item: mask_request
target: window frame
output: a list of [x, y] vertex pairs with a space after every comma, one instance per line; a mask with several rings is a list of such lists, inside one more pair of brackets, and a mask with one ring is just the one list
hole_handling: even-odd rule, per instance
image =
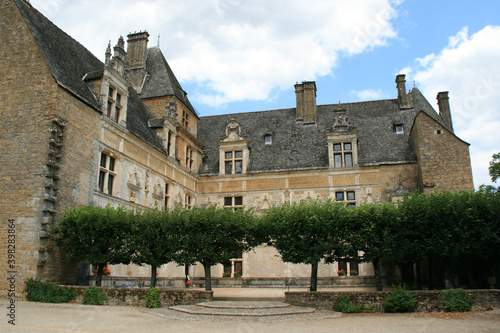
[[123, 113], [124, 106], [123, 104], [123, 100], [125, 96], [119, 89], [112, 85], [109, 85], [108, 89], [107, 100], [107, 105], [106, 116], [117, 123], [119, 123], [122, 117]]
[[339, 202], [343, 202], [347, 205], [345, 206], [350, 206], [354, 207], [357, 205], [356, 196], [356, 191], [352, 190], [337, 190], [339, 191], [335, 191], [335, 200]]
[[117, 176], [116, 167], [117, 169], [117, 162], [116, 164], [117, 159], [109, 152], [102, 151], [100, 157], [98, 177], [98, 188], [101, 193], [104, 193], [109, 195], [113, 195], [114, 191], [113, 190], [115, 184], [115, 180]]
[[[224, 198], [223, 207], [227, 209], [234, 209], [232, 210], [240, 209], [244, 207], [243, 202], [243, 195], [232, 195], [230, 196], [225, 196]], [[227, 203], [230, 202], [229, 204]]]
[[[224, 151], [224, 173], [227, 175], [232, 175], [243, 174], [243, 150], [227, 150], [229, 151]], [[228, 157], [228, 154], [230, 154], [230, 157]], [[230, 172], [227, 171], [230, 170]], [[229, 164], [229, 169], [228, 167]]]

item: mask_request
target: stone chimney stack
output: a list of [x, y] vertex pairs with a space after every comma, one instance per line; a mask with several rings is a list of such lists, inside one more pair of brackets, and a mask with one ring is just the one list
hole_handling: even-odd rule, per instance
[[147, 48], [149, 34], [146, 30], [145, 32], [132, 33], [128, 35], [127, 46], [127, 60], [126, 65], [127, 77], [136, 91], [140, 93], [142, 90], [143, 83], [147, 73], [146, 70]]
[[439, 92], [437, 96], [438, 103], [439, 109], [439, 113], [440, 115], [448, 125], [450, 128], [452, 132], [454, 132], [450, 108], [449, 100], [449, 96], [447, 91], [443, 92]]
[[303, 83], [295, 85], [296, 99], [296, 121], [302, 121], [306, 124], [316, 123], [316, 86], [314, 81], [304, 81]]
[[398, 95], [398, 99], [400, 107], [401, 108], [406, 108], [410, 107], [410, 102], [407, 92], [406, 94], [406, 89], [405, 82], [406, 82], [405, 78], [405, 74], [400, 74], [396, 76], [396, 80]]

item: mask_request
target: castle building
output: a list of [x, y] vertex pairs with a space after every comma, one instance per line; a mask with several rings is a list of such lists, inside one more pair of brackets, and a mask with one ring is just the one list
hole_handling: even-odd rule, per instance
[[[2, 50], [0, 61], [0, 121], [1, 173], [0, 228], [2, 244], [8, 244], [8, 220], [15, 220], [16, 250], [15, 268], [20, 282], [30, 278], [70, 283], [85, 280], [86, 266], [69, 264], [50, 239], [50, 228], [59, 214], [72, 205], [91, 205], [160, 208], [210, 203], [223, 207], [252, 207], [262, 212], [273, 205], [313, 198], [334, 198], [349, 205], [398, 201], [405, 193], [418, 189], [424, 192], [472, 190], [473, 186], [468, 144], [454, 134], [447, 91], [438, 94], [438, 113], [416, 87], [407, 92], [404, 74], [396, 77], [397, 99], [323, 105], [316, 105], [316, 82], [304, 82], [295, 84], [296, 108], [203, 117], [196, 112], [159, 48], [148, 48], [148, 32], [129, 33], [126, 42], [121, 36], [113, 48], [108, 44], [103, 63], [24, 0], [2, 0], [0, 4], [0, 31]], [[262, 246], [226, 264], [214, 267], [213, 276], [239, 271], [248, 285], [309, 277], [310, 270], [308, 266], [283, 263], [273, 248]], [[117, 285], [146, 280], [150, 268], [131, 265], [114, 265], [110, 282]], [[340, 263], [322, 264], [319, 271], [320, 280], [331, 281], [339, 269], [356, 269], [365, 278], [373, 275], [371, 264]], [[185, 268], [170, 264], [159, 268], [159, 284], [184, 278]], [[193, 266], [191, 276], [203, 276], [203, 269]], [[0, 264], [3, 272], [13, 270], [4, 259]]]

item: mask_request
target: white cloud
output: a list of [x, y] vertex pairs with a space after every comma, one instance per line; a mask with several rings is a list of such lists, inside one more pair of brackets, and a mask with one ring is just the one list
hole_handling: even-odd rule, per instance
[[380, 89], [376, 90], [372, 89], [366, 89], [368, 90], [356, 91], [350, 91], [350, 95], [352, 95], [356, 97], [358, 101], [377, 100], [390, 98], [391, 96], [384, 92]]
[[[311, 80], [331, 73], [341, 56], [351, 56], [386, 44], [388, 39], [395, 38], [396, 33], [392, 25], [400, 1], [382, 0], [358, 0], [344, 1], [316, 0], [313, 6], [310, 2], [299, 0], [256, 0], [252, 1], [234, 0], [213, 0], [209, 1], [187, 0], [150, 0], [146, 1], [124, 0], [109, 0], [104, 2], [96, 0], [75, 1], [63, 0], [32, 0], [33, 5], [57, 20], [59, 26], [102, 59], [109, 39], [114, 44], [119, 36], [132, 32], [146, 29], [151, 34], [150, 45], [156, 45], [157, 33], [161, 33], [161, 47], [179, 80], [201, 82], [209, 89], [204, 96], [190, 96], [194, 102], [218, 105], [234, 101], [253, 100], [267, 100], [273, 89], [287, 88], [296, 81]], [[90, 25], [86, 17], [92, 17]]]
[[474, 176], [474, 182], [476, 187], [483, 183], [491, 184], [488, 172], [488, 163], [491, 159], [492, 154], [500, 151], [500, 91], [500, 26], [487, 26], [469, 37], [467, 26], [450, 38], [449, 43], [439, 54], [432, 54], [420, 59], [416, 59], [415, 66], [411, 70], [413, 77], [424, 94], [432, 102], [439, 91], [450, 91], [450, 102], [455, 131], [458, 136], [471, 144], [471, 157]]

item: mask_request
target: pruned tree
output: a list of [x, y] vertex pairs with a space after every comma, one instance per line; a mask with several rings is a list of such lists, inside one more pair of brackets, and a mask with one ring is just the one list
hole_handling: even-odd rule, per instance
[[156, 288], [157, 268], [163, 265], [175, 260], [175, 255], [179, 249], [177, 221], [179, 215], [177, 211], [163, 210], [143, 210], [135, 213], [132, 226], [132, 244], [135, 252], [132, 258], [132, 262], [139, 265], [146, 264], [151, 266], [150, 288]]
[[345, 214], [347, 209], [344, 205], [330, 200], [325, 201], [319, 200], [309, 200], [298, 203], [275, 206], [266, 212], [264, 218], [269, 239], [269, 244], [275, 247], [280, 254], [284, 262], [310, 264], [311, 268], [311, 274], [310, 291], [317, 291], [318, 264], [323, 259], [343, 250], [344, 241], [337, 229], [337, 223]]
[[383, 291], [383, 286], [381, 272], [381, 259], [390, 257], [394, 255], [395, 239], [397, 236], [397, 230], [401, 227], [399, 211], [397, 207], [390, 203], [384, 203], [382, 204], [368, 204], [357, 207], [351, 210], [349, 216], [343, 222], [347, 224], [346, 228], [350, 231], [347, 234], [349, 242], [359, 254], [360, 261], [368, 262], [372, 262], [374, 267], [376, 287], [377, 291]]
[[87, 205], [79, 208], [73, 207], [66, 210], [59, 219], [53, 230], [56, 243], [68, 256], [71, 260], [78, 261], [87, 261], [98, 268], [96, 279], [96, 286], [101, 286], [102, 277], [105, 268], [107, 264], [130, 264], [133, 251], [131, 244], [131, 224], [133, 213], [122, 208], [113, 208], [107, 205], [105, 208]]
[[234, 210], [219, 208], [215, 206], [196, 206], [191, 209], [181, 211], [177, 222], [179, 229], [179, 236], [178, 240], [180, 248], [176, 256], [176, 261], [180, 264], [192, 264], [199, 261], [203, 266], [205, 274], [205, 290], [212, 291], [211, 276], [211, 267], [216, 264], [222, 264], [237, 256], [242, 252], [248, 251], [255, 245], [252, 233], [252, 224], [254, 220], [254, 216], [253, 211], [241, 209]]

